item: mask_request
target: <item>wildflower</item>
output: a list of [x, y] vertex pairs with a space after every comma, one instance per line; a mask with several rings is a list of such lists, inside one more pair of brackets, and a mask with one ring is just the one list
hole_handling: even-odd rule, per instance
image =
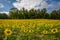
[[48, 34], [48, 32], [49, 31], [45, 30], [44, 29], [43, 34]]
[[8, 29], [5, 29], [4, 33], [6, 34], [4, 35], [8, 35], [7, 36], [12, 34], [12, 31]]
[[27, 33], [29, 31], [25, 29], [24, 32]]
[[21, 25], [21, 29], [25, 29], [27, 28], [23, 25], [22, 27]]
[[29, 30], [29, 32], [34, 32], [34, 30]]
[[57, 30], [59, 29], [55, 28], [50, 31], [53, 33], [57, 33], [59, 31]]

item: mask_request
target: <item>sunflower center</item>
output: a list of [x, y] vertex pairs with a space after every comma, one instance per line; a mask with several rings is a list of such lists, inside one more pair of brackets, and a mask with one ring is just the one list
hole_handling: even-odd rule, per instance
[[54, 33], [56, 30], [53, 30]]
[[8, 35], [10, 32], [11, 31], [7, 31]]

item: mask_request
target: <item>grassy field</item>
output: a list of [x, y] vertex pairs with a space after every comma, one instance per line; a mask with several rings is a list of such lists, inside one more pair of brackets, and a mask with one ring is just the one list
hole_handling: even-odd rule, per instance
[[0, 22], [0, 40], [60, 40], [60, 20], [53, 20], [49, 19], [51, 20], [45, 19], [34, 19], [36, 20], [32, 19], [28, 19], [24, 20], [25, 19], [17, 20], [19, 19], [15, 20], [17, 19], [13, 20], [4, 19], [6, 20], [1, 19]]

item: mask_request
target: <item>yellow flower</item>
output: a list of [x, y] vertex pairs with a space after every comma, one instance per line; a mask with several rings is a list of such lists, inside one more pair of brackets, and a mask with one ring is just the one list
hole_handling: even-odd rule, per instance
[[6, 37], [7, 36], [12, 34], [12, 31], [9, 29], [5, 29], [4, 34], [5, 32]]
[[45, 30], [44, 29], [43, 34], [48, 34], [48, 32], [49, 31]]
[[21, 29], [25, 29], [27, 28], [23, 25], [22, 27], [21, 25]]
[[29, 32], [34, 32], [34, 30], [29, 30]]
[[24, 32], [27, 33], [29, 31], [25, 29]]
[[50, 31], [53, 33], [57, 33], [59, 31], [57, 30], [59, 29], [55, 28]]

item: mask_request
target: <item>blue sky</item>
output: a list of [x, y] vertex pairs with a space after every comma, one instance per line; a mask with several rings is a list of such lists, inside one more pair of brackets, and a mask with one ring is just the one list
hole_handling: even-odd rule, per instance
[[39, 9], [41, 9], [46, 8], [48, 11], [49, 12], [53, 10], [57, 10], [60, 9], [60, 0], [0, 0], [0, 12], [9, 12], [10, 9], [14, 7], [18, 9], [19, 11], [23, 6], [25, 9], [29, 9], [28, 10], [32, 8]]

